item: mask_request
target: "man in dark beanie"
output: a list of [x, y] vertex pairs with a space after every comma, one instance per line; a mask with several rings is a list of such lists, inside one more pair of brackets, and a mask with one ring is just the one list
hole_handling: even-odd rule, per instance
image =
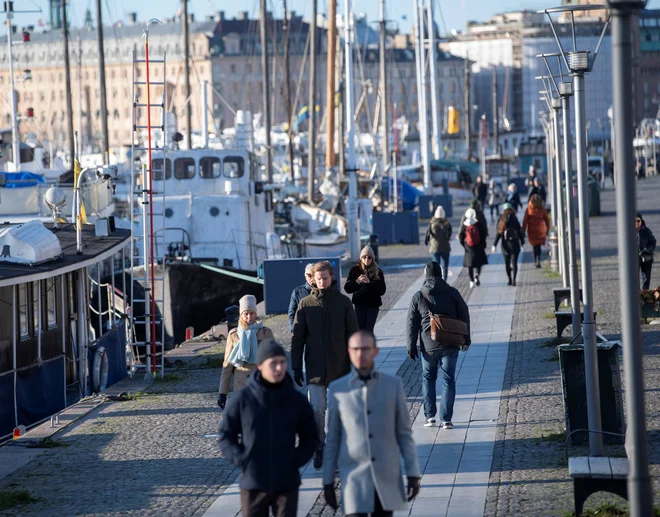
[[287, 373], [287, 361], [284, 349], [272, 339], [267, 339], [260, 344], [257, 357], [258, 369], [249, 379], [244, 389], [238, 391], [229, 399], [220, 424], [220, 448], [224, 457], [241, 469], [240, 483], [242, 515], [246, 517], [269, 517], [271, 509], [274, 515], [285, 517], [295, 517], [297, 513], [299, 487], [301, 483], [299, 468], [309, 461], [317, 448], [318, 434], [311, 406], [302, 393], [295, 390], [292, 379]]
[[[426, 420], [424, 425], [428, 427], [435, 425], [437, 409], [436, 398], [436, 383], [439, 367], [442, 371], [440, 389], [440, 412], [441, 426], [445, 429], [453, 428], [452, 419], [455, 396], [455, 372], [459, 349], [466, 351], [470, 344], [470, 320], [468, 307], [458, 290], [448, 285], [443, 279], [440, 264], [430, 261], [425, 268], [425, 280], [421, 290], [414, 294], [411, 300], [408, 313], [408, 340], [407, 345], [409, 357], [414, 360], [421, 354], [423, 373], [423, 382], [424, 412]], [[468, 332], [464, 336], [462, 345], [458, 345], [452, 340], [440, 335], [433, 339], [431, 332], [431, 315], [437, 315], [450, 320], [457, 320], [465, 324]], [[421, 331], [420, 351], [418, 352], [417, 341]]]

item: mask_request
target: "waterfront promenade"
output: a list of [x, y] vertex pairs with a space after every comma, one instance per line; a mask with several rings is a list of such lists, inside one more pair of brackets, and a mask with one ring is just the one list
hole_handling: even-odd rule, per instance
[[[570, 515], [573, 503], [564, 443], [564, 419], [559, 365], [553, 347], [552, 291], [561, 281], [546, 269], [535, 269], [531, 263], [531, 251], [526, 247], [516, 288], [507, 286], [499, 250], [484, 269], [481, 286], [470, 290], [459, 249], [453, 251], [450, 281], [467, 299], [473, 319], [473, 346], [459, 358], [454, 429], [449, 431], [422, 427], [420, 361], [412, 362], [405, 355], [405, 317], [410, 296], [421, 286], [423, 264], [429, 260], [424, 245], [382, 247], [380, 261], [389, 284], [383, 312], [376, 329], [382, 350], [378, 367], [403, 378], [423, 473], [421, 493], [404, 515], [465, 516]], [[124, 403], [106, 403], [56, 436], [48, 449], [32, 449], [26, 464], [0, 479], [0, 492], [26, 490], [35, 501], [22, 506], [0, 512], [0, 516], [37, 515], [133, 515], [174, 516], [231, 515], [238, 471], [220, 456], [215, 435], [221, 414], [215, 403], [222, 346], [221, 341], [189, 363]], [[619, 308], [614, 191], [602, 192], [603, 216], [591, 219], [595, 307], [598, 311], [598, 332], [613, 340], [619, 337]], [[645, 350], [644, 359], [649, 450], [656, 504], [660, 504], [660, 399], [660, 326], [642, 325]], [[319, 474], [309, 467], [305, 472], [299, 515], [328, 517], [336, 514], [324, 505]], [[651, 229], [660, 235], [660, 177], [638, 182], [638, 205]], [[288, 344], [285, 317], [266, 318], [278, 338]], [[593, 509], [606, 500], [624, 506], [623, 499], [601, 494], [588, 500], [587, 507]], [[652, 285], [660, 284], [660, 271], [655, 270]], [[3, 472], [4, 447], [0, 449], [0, 477]]]

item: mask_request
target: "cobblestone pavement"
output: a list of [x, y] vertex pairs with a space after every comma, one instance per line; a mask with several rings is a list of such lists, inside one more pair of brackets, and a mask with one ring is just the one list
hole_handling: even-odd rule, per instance
[[[517, 294], [517, 310], [514, 316], [509, 355], [500, 408], [499, 426], [485, 512], [486, 516], [525, 515], [562, 515], [573, 508], [572, 485], [568, 476], [564, 442], [564, 418], [559, 363], [548, 340], [555, 335], [555, 321], [551, 316], [553, 305], [551, 288], [560, 286], [561, 280], [544, 269], [535, 269], [531, 263], [531, 253], [526, 253]], [[602, 192], [603, 215], [591, 220], [594, 296], [598, 331], [610, 339], [618, 339], [620, 330], [619, 293], [614, 190]], [[660, 333], [658, 327], [643, 325], [647, 420], [649, 432], [649, 452], [656, 504], [660, 502], [660, 404], [656, 393], [660, 384]], [[638, 205], [651, 229], [660, 235], [660, 212], [657, 208], [660, 195], [660, 177], [638, 182]], [[602, 502], [625, 503], [617, 497], [598, 494], [588, 500], [586, 508], [594, 508]], [[570, 453], [575, 455], [589, 452], [579, 448], [571, 448]], [[622, 455], [622, 446], [611, 451]]]

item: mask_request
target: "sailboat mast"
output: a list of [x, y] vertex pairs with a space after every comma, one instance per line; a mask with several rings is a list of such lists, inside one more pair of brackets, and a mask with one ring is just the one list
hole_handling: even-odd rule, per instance
[[464, 101], [463, 106], [464, 110], [465, 132], [466, 154], [466, 158], [469, 162], [472, 158], [471, 147], [471, 122], [472, 112], [470, 102], [470, 65], [469, 54], [466, 54], [464, 62]]
[[78, 100], [79, 104], [79, 118], [78, 116], [80, 136], [79, 140], [81, 149], [84, 149], [85, 139], [85, 134], [83, 121], [84, 105], [83, 97], [84, 95], [82, 79], [82, 40], [79, 34], [76, 40], [77, 40], [78, 52], [78, 71], [77, 75], [79, 96]]
[[266, 27], [267, 21], [266, 0], [260, 0], [261, 19], [260, 28], [261, 50], [262, 79], [263, 83], [263, 122], [265, 130], [266, 157], [265, 164], [266, 176], [267, 182], [271, 183], [273, 178], [272, 175], [272, 160], [271, 137], [270, 133], [271, 129], [270, 85], [267, 34]]
[[62, 23], [64, 42], [64, 53], [65, 75], [66, 94], [67, 116], [67, 130], [69, 141], [69, 151], [72, 169], [75, 158], [75, 148], [73, 122], [71, 90], [70, 64], [69, 53], [69, 39], [67, 13], [66, 0], [62, 0]]
[[192, 105], [190, 79], [190, 58], [188, 16], [188, 0], [182, 0], [183, 4], [183, 23], [184, 57], [184, 77], [186, 96], [187, 101], [185, 109], [186, 125], [187, 132], [186, 137], [187, 148], [192, 150], [192, 130], [191, 113]]
[[317, 54], [316, 49], [317, 27], [317, 6], [318, 0], [312, 0], [312, 22], [310, 26], [311, 33], [310, 38], [310, 86], [308, 110], [309, 114], [309, 131], [308, 154], [308, 164], [307, 168], [308, 180], [308, 201], [313, 204], [314, 192], [314, 181], [316, 165], [316, 150], [315, 148], [316, 140], [316, 68]]
[[499, 128], [498, 115], [498, 111], [497, 82], [497, 68], [494, 64], [493, 68], [492, 85], [492, 93], [493, 115], [493, 127], [494, 149], [494, 154], [499, 156]]
[[428, 31], [429, 49], [428, 57], [430, 64], [431, 110], [432, 118], [432, 152], [434, 159], [438, 160], [440, 157], [440, 149], [441, 145], [440, 138], [440, 132], [438, 116], [437, 90], [436, 85], [436, 50], [437, 48], [434, 28], [433, 7], [433, 0], [426, 0], [427, 4]]
[[334, 147], [335, 117], [335, 77], [336, 55], [337, 51], [336, 46], [337, 33], [336, 35], [336, 0], [329, 0], [328, 23], [327, 65], [326, 105], [326, 169], [336, 165]]
[[287, 4], [286, 0], [283, 0], [284, 13], [283, 26], [282, 26], [284, 42], [283, 48], [284, 56], [285, 80], [285, 92], [287, 108], [287, 117], [288, 155], [291, 181], [295, 181], [293, 155], [292, 111], [290, 80], [289, 66], [290, 68], [289, 57], [289, 37], [290, 35]]
[[346, 205], [346, 213], [351, 260], [357, 261], [359, 257], [359, 224], [357, 204], [357, 188], [355, 144], [353, 93], [353, 75], [352, 70], [353, 66], [351, 16], [351, 0], [345, 0], [345, 15], [344, 22], [345, 34], [344, 38], [345, 44], [345, 79], [344, 86], [345, 90], [346, 118], [345, 122], [346, 126], [347, 148], [346, 170], [349, 174], [348, 187], [348, 199]]
[[20, 171], [20, 150], [19, 141], [18, 122], [16, 100], [13, 65], [12, 36], [13, 2], [5, 2], [6, 9], [5, 14], [6, 14], [7, 36], [9, 61], [11, 93], [10, 95], [11, 99], [12, 141], [12, 151], [13, 155], [12, 159], [15, 167], [14, 171]]
[[108, 116], [107, 107], [105, 67], [103, 27], [101, 0], [96, 0], [97, 30], [97, 40], [99, 59], [99, 79], [100, 107], [102, 138], [102, 146], [101, 150], [104, 157], [104, 163], [109, 164], [109, 146], [108, 123]]
[[388, 111], [387, 100], [386, 52], [386, 33], [385, 10], [385, 0], [380, 0], [380, 84], [381, 106], [382, 146], [382, 173], [384, 174], [387, 168], [389, 157]]

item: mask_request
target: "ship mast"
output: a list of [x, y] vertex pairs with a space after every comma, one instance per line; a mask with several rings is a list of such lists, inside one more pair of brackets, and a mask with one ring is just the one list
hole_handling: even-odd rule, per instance
[[108, 124], [107, 101], [106, 93], [105, 74], [104, 41], [102, 15], [101, 0], [96, 0], [97, 30], [97, 39], [99, 58], [99, 82], [101, 124], [102, 132], [102, 151], [104, 163], [109, 164], [109, 147]]
[[67, 124], [67, 129], [69, 141], [69, 151], [72, 169], [73, 169], [75, 158], [75, 147], [73, 123], [72, 101], [71, 92], [70, 62], [69, 55], [69, 37], [67, 15], [66, 0], [62, 0], [62, 24], [64, 44], [65, 83], [66, 87]]
[[266, 0], [261, 0], [260, 4], [261, 18], [260, 28], [261, 50], [262, 77], [263, 85], [263, 122], [265, 130], [265, 137], [266, 155], [265, 164], [266, 178], [268, 183], [272, 183], [272, 160], [271, 137], [270, 133], [271, 129], [270, 86], [269, 79], [270, 81], [268, 54], [268, 48], [266, 26], [267, 21]]
[[315, 147], [316, 141], [316, 69], [317, 53], [316, 49], [317, 27], [317, 0], [312, 0], [312, 22], [310, 26], [311, 33], [310, 46], [310, 86], [308, 111], [309, 113], [309, 131], [308, 154], [308, 164], [307, 168], [308, 180], [308, 190], [307, 195], [310, 205], [314, 200], [314, 182], [316, 163], [316, 151]]
[[336, 0], [329, 0], [328, 25], [327, 64], [326, 112], [326, 169], [332, 167], [336, 164], [335, 160], [334, 143], [335, 119], [335, 77], [336, 55], [336, 41], [337, 37], [336, 30]]

